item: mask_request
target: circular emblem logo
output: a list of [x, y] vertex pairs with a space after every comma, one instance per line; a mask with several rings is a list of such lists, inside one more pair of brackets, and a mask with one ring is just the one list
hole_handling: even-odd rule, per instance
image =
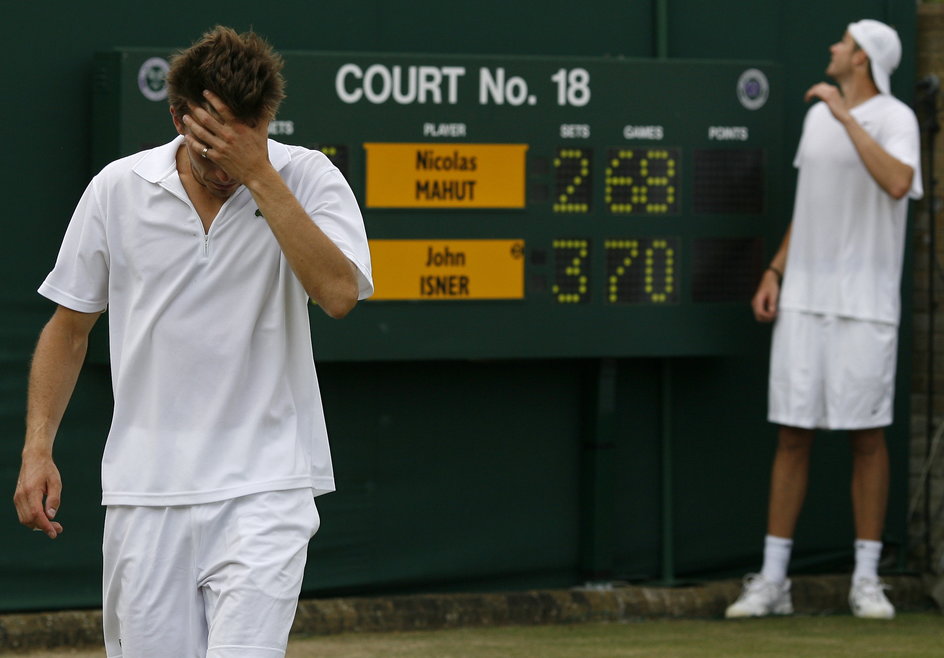
[[167, 97], [166, 77], [169, 70], [169, 65], [166, 59], [159, 57], [154, 57], [146, 60], [139, 69], [137, 77], [139, 89], [146, 98], [152, 101], [164, 101]]
[[765, 105], [769, 95], [769, 84], [767, 78], [763, 72], [758, 69], [752, 68], [744, 71], [740, 76], [737, 83], [737, 95], [740, 102], [746, 109], [753, 110], [759, 109]]

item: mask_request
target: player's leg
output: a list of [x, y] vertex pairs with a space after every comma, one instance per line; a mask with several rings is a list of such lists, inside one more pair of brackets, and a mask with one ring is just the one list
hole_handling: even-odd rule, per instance
[[852, 455], [851, 493], [856, 534], [855, 547], [855, 565], [849, 599], [853, 613], [861, 617], [888, 619], [894, 617], [894, 608], [884, 594], [885, 587], [878, 575], [889, 487], [889, 461], [884, 428], [891, 423], [894, 392], [894, 378], [897, 348], [897, 327], [885, 323], [845, 320], [837, 324], [836, 353], [837, 372], [830, 382], [830, 416], [836, 419], [835, 427], [849, 429]]
[[789, 614], [793, 611], [787, 570], [792, 550], [792, 537], [806, 494], [809, 462], [814, 432], [808, 428], [818, 426], [823, 417], [822, 383], [823, 317], [812, 314], [782, 311], [775, 324], [771, 347], [768, 419], [779, 425], [777, 446], [771, 471], [768, 505], [768, 525], [764, 545], [764, 559], [760, 573], [746, 576], [741, 596], [726, 611], [726, 617], [764, 616], [771, 614]]
[[793, 427], [781, 426], [778, 433], [778, 443], [772, 467], [767, 529], [768, 535], [788, 539], [792, 539], [807, 490], [810, 457], [814, 436], [813, 430]]
[[824, 396], [826, 371], [824, 365], [827, 360], [827, 342], [832, 322], [825, 316], [806, 313], [782, 311], [777, 321], [772, 339], [769, 392], [768, 418], [779, 425], [777, 446], [772, 467], [768, 513], [768, 535], [791, 540], [806, 495], [810, 457], [814, 434], [812, 428], [824, 426], [826, 411]]
[[809, 460], [814, 434], [812, 430], [782, 426], [778, 433], [778, 443], [772, 469], [768, 513], [768, 533], [765, 538], [763, 564], [759, 574], [751, 574], [746, 578], [741, 595], [725, 612], [728, 618], [765, 616], [772, 614], [791, 614], [793, 609], [787, 572], [792, 548], [792, 537], [806, 493], [808, 477]]
[[781, 584], [787, 580], [787, 573], [793, 545], [793, 536], [807, 491], [809, 467], [814, 434], [813, 430], [782, 426], [778, 430], [778, 442], [771, 472], [771, 480], [768, 507], [768, 521], [763, 563], [760, 574], [766, 581]]
[[207, 658], [273, 658], [283, 655], [296, 610], [307, 556], [308, 543], [321, 524], [310, 488], [249, 495], [216, 505], [203, 506], [205, 515], [201, 539], [199, 572], [209, 626]]
[[859, 540], [881, 541], [886, 514], [889, 485], [889, 458], [885, 438], [884, 427], [875, 429], [850, 431], [853, 464], [851, 489], [856, 535]]
[[103, 625], [107, 657], [112, 658], [191, 658], [205, 655], [207, 630], [202, 600], [195, 583], [189, 513], [187, 507], [140, 507], [114, 506], [107, 508], [103, 546]]
[[885, 520], [889, 483], [889, 461], [884, 430], [892, 421], [897, 344], [897, 328], [893, 325], [863, 321], [846, 320], [836, 323], [834, 367], [829, 377], [828, 392], [829, 404], [828, 413], [835, 429], [849, 429], [852, 455], [852, 475], [851, 490], [857, 540], [881, 541]]
[[884, 593], [886, 587], [877, 574], [882, 550], [881, 540], [886, 513], [889, 484], [889, 461], [883, 428], [850, 432], [853, 452], [852, 499], [856, 532], [855, 553], [855, 565], [849, 597], [850, 608], [857, 617], [888, 619], [894, 618], [895, 609]]

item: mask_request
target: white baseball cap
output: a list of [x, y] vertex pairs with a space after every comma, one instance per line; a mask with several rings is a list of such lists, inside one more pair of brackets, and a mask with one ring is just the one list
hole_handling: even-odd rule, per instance
[[882, 22], [870, 19], [864, 19], [848, 25], [848, 31], [856, 42], [868, 54], [873, 79], [880, 93], [890, 94], [890, 77], [900, 63], [901, 55], [901, 45], [899, 37], [895, 30]]

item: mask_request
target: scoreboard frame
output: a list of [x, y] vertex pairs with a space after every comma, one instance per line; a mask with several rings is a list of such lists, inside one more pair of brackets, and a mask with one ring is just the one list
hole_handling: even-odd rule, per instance
[[[360, 202], [372, 247], [378, 254], [374, 275], [377, 293], [339, 324], [311, 309], [316, 356], [324, 360], [670, 356], [744, 353], [760, 337], [747, 305], [770, 250], [786, 225], [782, 187], [773, 175], [782, 159], [783, 114], [780, 67], [770, 62], [315, 52], [283, 52], [289, 94], [268, 131], [274, 139], [321, 150], [342, 170]], [[159, 88], [168, 50], [121, 49], [97, 55], [94, 102], [94, 166], [173, 138], [172, 125]]]

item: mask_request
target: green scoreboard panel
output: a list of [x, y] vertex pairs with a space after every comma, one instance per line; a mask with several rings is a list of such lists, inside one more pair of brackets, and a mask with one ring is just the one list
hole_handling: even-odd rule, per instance
[[[784, 158], [780, 70], [765, 62], [285, 52], [288, 97], [268, 132], [274, 139], [322, 150], [343, 172], [361, 203], [371, 245], [376, 294], [340, 323], [311, 308], [318, 358], [331, 360], [709, 355], [742, 352], [756, 334], [748, 303], [771, 247], [783, 230], [782, 186], [771, 177]], [[95, 166], [174, 137], [165, 97], [166, 52], [126, 49], [98, 55], [95, 80]]]

